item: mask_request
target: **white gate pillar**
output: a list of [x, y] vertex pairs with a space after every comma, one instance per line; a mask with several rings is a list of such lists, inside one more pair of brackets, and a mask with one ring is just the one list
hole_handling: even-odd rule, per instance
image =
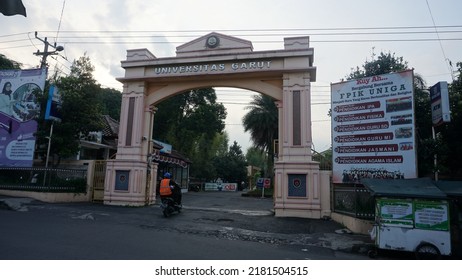
[[[117, 152], [115, 160], [109, 160], [107, 164], [104, 197], [104, 204], [115, 205], [140, 206], [147, 204], [151, 204], [155, 202], [155, 186], [151, 185], [155, 183], [157, 172], [153, 174], [151, 169], [151, 180], [148, 181], [148, 151], [151, 138], [151, 131], [150, 127], [153, 113], [149, 105], [146, 104], [146, 91], [144, 82], [124, 83], [119, 131], [118, 146]], [[158, 166], [151, 166], [155, 171]]]
[[321, 212], [319, 163], [312, 161], [311, 144], [312, 146], [311, 121], [311, 117], [310, 84], [311, 80], [310, 73], [306, 72], [290, 73], [284, 74], [283, 85], [283, 98], [282, 102], [277, 102], [279, 110], [279, 138], [278, 157], [275, 163], [275, 206], [274, 208], [276, 216], [291, 216], [311, 218], [321, 218]]

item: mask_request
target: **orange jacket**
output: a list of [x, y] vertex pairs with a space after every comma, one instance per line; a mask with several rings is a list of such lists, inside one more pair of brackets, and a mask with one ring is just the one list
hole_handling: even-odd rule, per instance
[[160, 195], [163, 196], [167, 196], [172, 194], [172, 191], [170, 185], [170, 179], [162, 179], [160, 183]]

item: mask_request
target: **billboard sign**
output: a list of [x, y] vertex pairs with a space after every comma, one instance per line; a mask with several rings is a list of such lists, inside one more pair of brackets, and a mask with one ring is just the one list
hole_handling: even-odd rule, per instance
[[434, 127], [438, 126], [445, 122], [450, 122], [449, 96], [448, 93], [448, 86], [447, 82], [439, 82], [430, 88], [431, 107], [432, 117], [432, 123]]
[[37, 130], [37, 123], [36, 119], [40, 113], [40, 108], [36, 96], [36, 92], [43, 92], [46, 76], [46, 69], [32, 69], [30, 70], [0, 70], [0, 89], [2, 89], [0, 96], [0, 166], [5, 167], [31, 167], [33, 163], [34, 152], [35, 148], [35, 134]]
[[373, 178], [394, 179], [417, 178], [414, 120], [413, 70], [408, 70], [402, 72], [380, 75], [332, 84], [331, 88], [333, 166], [333, 183], [360, 183], [361, 178]]
[[45, 120], [49, 120], [61, 122], [61, 97], [57, 87], [55, 85], [51, 85], [49, 89], [49, 93], [48, 98], [47, 105], [45, 113]]
[[237, 183], [223, 183], [218, 182], [216, 183], [205, 183], [204, 191], [219, 191], [230, 192], [237, 191]]
[[269, 178], [257, 178], [256, 185], [257, 188], [270, 188], [271, 186], [271, 179]]

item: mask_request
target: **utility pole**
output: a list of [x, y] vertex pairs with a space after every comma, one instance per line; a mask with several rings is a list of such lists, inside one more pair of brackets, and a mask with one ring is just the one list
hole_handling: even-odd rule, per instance
[[[44, 69], [45, 67], [46, 69], [47, 65], [46, 61], [48, 56], [51, 55], [55, 55], [59, 52], [64, 50], [64, 47], [56, 45], [56, 41], [53, 45], [48, 42], [47, 37], [44, 38], [46, 39], [42, 39], [37, 36], [38, 34], [39, 33], [35, 32], [35, 38], [43, 42], [44, 44], [44, 51], [42, 52], [41, 53], [38, 49], [36, 53], [33, 53], [38, 56], [42, 56], [42, 58], [40, 68]], [[54, 49], [53, 51], [49, 51], [49, 47], [53, 48]]]
[[[44, 43], [44, 49], [41, 53], [38, 49], [36, 53], [33, 53], [38, 56], [42, 56], [40, 67], [42, 71], [46, 71], [47, 66], [47, 62], [46, 61], [48, 56], [51, 55], [55, 55], [59, 52], [64, 50], [64, 47], [56, 45], [56, 41], [53, 45], [48, 42], [47, 37], [44, 38], [46, 39], [42, 39], [37, 36], [38, 34], [39, 33], [35, 32], [35, 38], [39, 40]], [[48, 145], [45, 168], [48, 168], [49, 156], [51, 144], [51, 141], [53, 130], [54, 121], [53, 120], [51, 126], [50, 130], [50, 134], [48, 138]], [[50, 47], [55, 50], [50, 51], [49, 52], [49, 47]], [[45, 184], [45, 180], [44, 178], [44, 182]]]

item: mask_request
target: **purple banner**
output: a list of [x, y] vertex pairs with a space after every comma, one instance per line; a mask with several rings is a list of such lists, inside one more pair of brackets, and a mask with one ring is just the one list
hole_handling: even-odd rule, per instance
[[40, 113], [40, 107], [35, 93], [43, 92], [46, 76], [46, 71], [41, 69], [32, 69], [30, 70], [0, 70], [0, 89], [2, 89], [0, 96], [0, 166], [31, 167], [33, 163], [35, 144], [35, 134], [37, 130], [37, 123], [36, 119]]

